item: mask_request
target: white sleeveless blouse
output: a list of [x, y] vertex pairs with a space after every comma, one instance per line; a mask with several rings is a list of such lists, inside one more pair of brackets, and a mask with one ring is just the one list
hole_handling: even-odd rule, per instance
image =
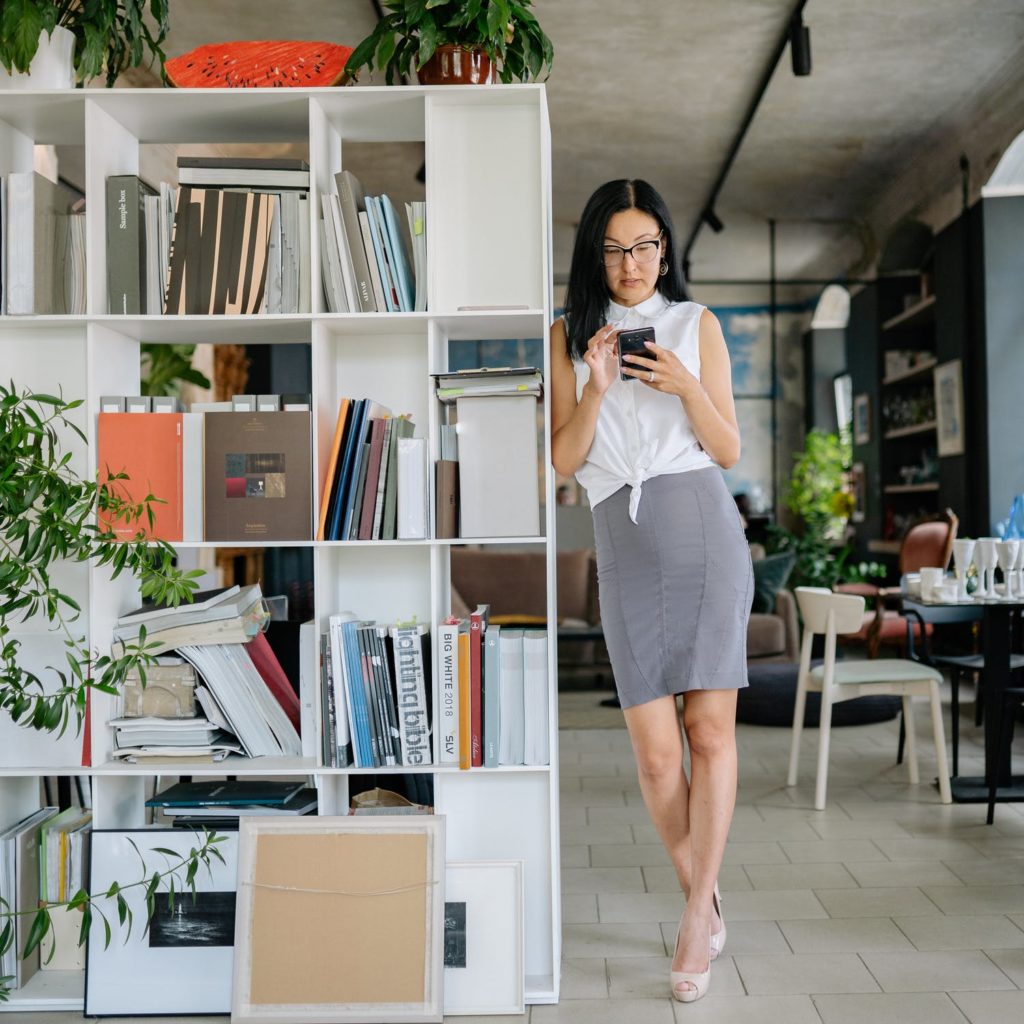
[[[653, 477], [699, 469], [717, 465], [698, 443], [680, 399], [645, 386], [640, 380], [623, 381], [617, 377], [602, 399], [593, 441], [585, 462], [575, 476], [585, 488], [592, 508], [627, 484], [631, 487], [629, 515], [635, 524], [644, 481]], [[699, 322], [705, 307], [693, 302], [670, 303], [658, 292], [631, 308], [610, 301], [606, 320], [623, 330], [654, 326], [658, 345], [674, 352], [686, 368], [700, 380]], [[591, 371], [584, 361], [573, 361], [578, 402]]]

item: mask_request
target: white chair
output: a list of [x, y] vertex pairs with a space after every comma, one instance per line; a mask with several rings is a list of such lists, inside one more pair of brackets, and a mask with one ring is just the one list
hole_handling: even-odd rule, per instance
[[[825, 809], [832, 706], [838, 702], [866, 695], [897, 695], [902, 697], [906, 734], [909, 779], [912, 784], [919, 784], [918, 764], [912, 714], [912, 697], [929, 696], [936, 750], [941, 802], [952, 803], [939, 689], [942, 676], [936, 669], [908, 659], [881, 659], [836, 662], [836, 635], [856, 632], [862, 628], [865, 601], [862, 596], [836, 594], [824, 588], [799, 587], [795, 592], [804, 624], [787, 786], [796, 785], [801, 735], [804, 720], [807, 691], [821, 692], [821, 709], [815, 799], [815, 809]], [[825, 636], [824, 664], [814, 669], [810, 667], [813, 638], [817, 633]]]

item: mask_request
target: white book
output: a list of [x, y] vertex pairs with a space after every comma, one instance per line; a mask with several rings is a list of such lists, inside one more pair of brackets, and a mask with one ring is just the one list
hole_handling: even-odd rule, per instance
[[160, 200], [158, 224], [158, 243], [160, 259], [159, 282], [159, 302], [151, 312], [156, 313], [163, 313], [169, 274], [170, 254], [170, 244], [178, 189], [166, 182], [160, 182]]
[[426, 440], [421, 438], [398, 438], [397, 488], [397, 539], [424, 539], [428, 536], [429, 512]]
[[203, 413], [190, 412], [182, 414], [183, 440], [183, 488], [182, 492], [183, 506], [183, 542], [201, 542], [204, 535], [204, 432], [205, 418]]
[[460, 756], [458, 644], [459, 624], [455, 623], [441, 623], [437, 630], [437, 645], [438, 717], [437, 733], [439, 741], [439, 763], [459, 765]]
[[144, 311], [147, 315], [162, 312], [162, 302], [160, 296], [160, 276], [159, 229], [158, 225], [161, 199], [159, 195], [143, 195], [143, 226], [145, 246], [146, 271], [145, 275], [146, 289]]
[[272, 196], [270, 229], [266, 263], [266, 279], [264, 297], [264, 312], [271, 314], [278, 314], [282, 312], [282, 205], [278, 196]]
[[537, 434], [537, 400], [531, 396], [460, 397], [456, 403], [458, 421], [460, 537], [538, 536], [540, 532], [539, 494], [539, 468]]
[[302, 757], [316, 759], [318, 755], [318, 741], [319, 731], [318, 716], [320, 704], [318, 696], [319, 673], [318, 668], [319, 647], [315, 620], [300, 624], [299, 637], [300, 682], [299, 689], [300, 711], [300, 734], [302, 745]]
[[428, 632], [425, 625], [392, 626], [388, 632], [394, 643], [396, 706], [399, 728], [403, 765], [427, 765], [432, 763], [427, 680], [422, 637]]
[[330, 615], [328, 622], [332, 665], [338, 759], [338, 764], [342, 765], [346, 762], [343, 756], [346, 746], [351, 745], [354, 765], [358, 767], [372, 767], [372, 761], [364, 764], [365, 758], [356, 738], [356, 724], [354, 720], [354, 710], [349, 696], [350, 682], [342, 627], [345, 622], [357, 621], [357, 616], [351, 612], [347, 611]]
[[547, 631], [543, 630], [523, 630], [524, 746], [524, 764], [529, 765], [547, 765], [549, 761], [549, 704]]
[[4, 243], [7, 248], [7, 312], [11, 315], [63, 314], [63, 267], [55, 267], [55, 255], [58, 250], [66, 252], [66, 245], [58, 242], [58, 231], [63, 235], [66, 231], [66, 217], [69, 207], [67, 193], [58, 185], [35, 172], [14, 172], [7, 176], [7, 220], [4, 226]]
[[339, 197], [332, 192], [328, 197], [329, 201], [328, 205], [339, 255], [340, 269], [345, 291], [347, 310], [353, 312], [359, 312], [360, 308], [353, 259], [342, 216]]
[[524, 763], [525, 751], [523, 630], [502, 629], [499, 639], [501, 666], [499, 764], [504, 765], [519, 765]]
[[365, 250], [367, 254], [370, 277], [375, 300], [378, 310], [384, 310], [388, 308], [385, 297], [380, 266], [375, 254], [375, 250], [369, 222], [369, 213], [364, 210], [358, 212], [358, 220]]
[[308, 193], [302, 193], [299, 197], [298, 278], [298, 314], [307, 314], [311, 312], [311, 289], [310, 285], [311, 267], [310, 238], [310, 205]]
[[427, 309], [427, 286], [426, 203], [421, 201], [405, 203], [412, 245], [415, 281], [415, 311], [421, 312]]

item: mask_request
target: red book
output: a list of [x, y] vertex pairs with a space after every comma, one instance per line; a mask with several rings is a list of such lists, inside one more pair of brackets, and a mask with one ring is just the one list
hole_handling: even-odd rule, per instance
[[125, 473], [128, 478], [110, 481], [109, 488], [125, 502], [138, 503], [151, 494], [160, 500], [151, 504], [154, 519], [152, 530], [145, 514], [129, 521], [101, 513], [100, 521], [111, 529], [120, 540], [131, 540], [141, 531], [149, 538], [174, 542], [183, 540], [183, 427], [181, 413], [99, 413], [98, 418], [98, 469], [101, 483], [106, 483], [109, 475]]
[[385, 418], [372, 418], [371, 425], [369, 462], [365, 482], [358, 535], [359, 540], [372, 540], [374, 514], [376, 506], [377, 485], [379, 479], [386, 422]]
[[483, 633], [487, 626], [490, 608], [489, 604], [481, 604], [470, 614], [470, 664], [471, 712], [471, 765], [480, 768], [483, 764], [483, 712], [482, 645]]
[[264, 634], [258, 634], [245, 646], [253, 664], [271, 692], [283, 709], [296, 730], [300, 730], [300, 702], [294, 690]]

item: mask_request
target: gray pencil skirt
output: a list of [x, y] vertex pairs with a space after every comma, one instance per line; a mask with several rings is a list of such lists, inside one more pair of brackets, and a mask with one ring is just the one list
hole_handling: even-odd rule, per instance
[[602, 626], [622, 707], [626, 708], [665, 696], [701, 689], [737, 689], [747, 686], [746, 637], [753, 592], [752, 562], [739, 514], [718, 467], [707, 468], [651, 478], [643, 483], [636, 525], [628, 517], [630, 489], [627, 485], [593, 508]]

